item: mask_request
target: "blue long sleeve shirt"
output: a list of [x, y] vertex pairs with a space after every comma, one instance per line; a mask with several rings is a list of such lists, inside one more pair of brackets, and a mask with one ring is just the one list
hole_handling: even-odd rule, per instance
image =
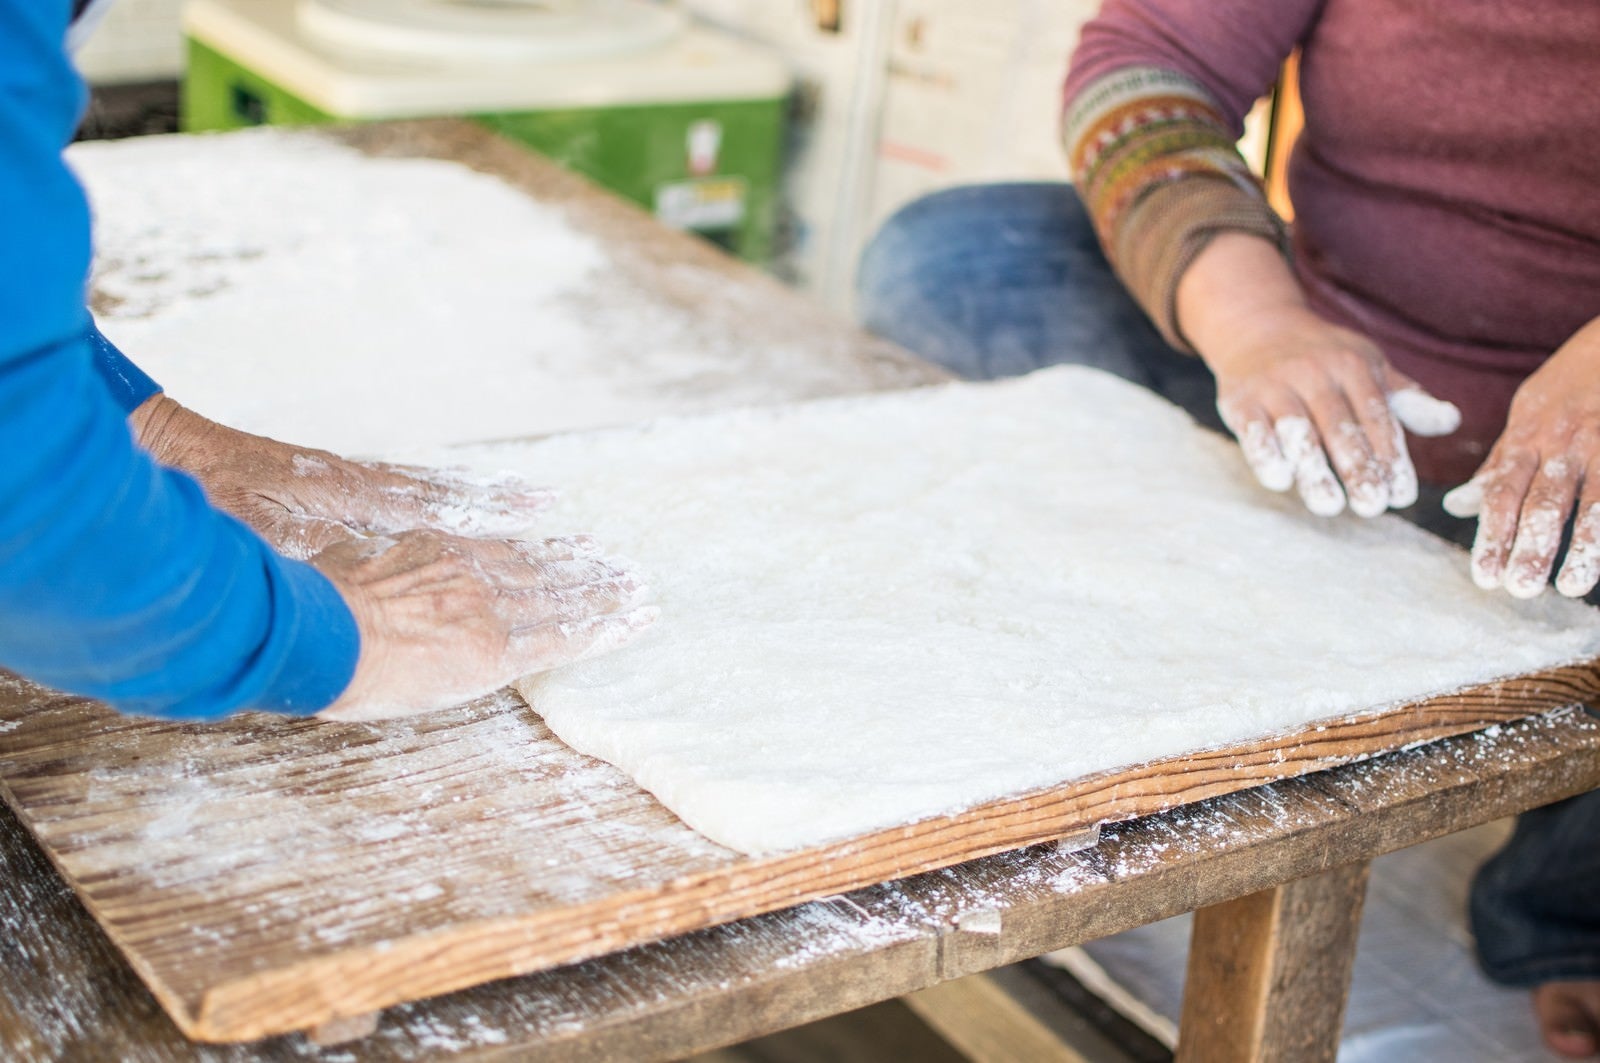
[[354, 618], [333, 586], [311, 566], [282, 558], [243, 524], [210, 506], [194, 480], [157, 464], [134, 444], [124, 415], [157, 388], [98, 335], [84, 307], [90, 255], [89, 214], [84, 194], [61, 158], [83, 106], [84, 90], [64, 51], [72, 0], [0, 0], [0, 666], [57, 688], [102, 699], [125, 711], [190, 719], [212, 719], [244, 707], [304, 715], [329, 705], [349, 683], [360, 651]]

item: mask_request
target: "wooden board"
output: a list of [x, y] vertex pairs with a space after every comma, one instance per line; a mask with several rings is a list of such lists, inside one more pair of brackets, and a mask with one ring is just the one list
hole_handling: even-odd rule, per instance
[[[376, 1034], [326, 1057], [361, 1063], [515, 1059], [527, 1063], [650, 1063], [674, 1059], [856, 1008], [1241, 896], [1488, 822], [1600, 786], [1600, 719], [1567, 709], [1316, 774], [1220, 797], [1108, 829], [1094, 849], [1072, 852], [1048, 844], [1017, 850], [542, 973], [503, 980], [384, 1012]], [[8, 1060], [117, 1060], [126, 1063], [230, 1063], [301, 1060], [317, 1056], [298, 1034], [242, 1045], [202, 1045], [188, 1042], [114, 950], [68, 886], [50, 868], [8, 808], [0, 807], [0, 953], [0, 1056]], [[999, 914], [999, 934], [970, 930], [972, 912]]]
[[134, 720], [15, 681], [0, 684], [0, 778], [7, 798], [182, 1029], [197, 1039], [243, 1041], [597, 955], [1042, 841], [1600, 695], [1600, 670], [1589, 664], [1507, 682], [1390, 712], [1346, 719], [1315, 730], [1102, 775], [822, 848], [763, 858], [746, 857], [707, 843], [614, 769], [569, 751], [511, 694], [451, 712], [384, 726], [334, 725], [250, 715], [210, 727]]
[[[196, 1039], [240, 1040], [300, 1029], [524, 972], [535, 971], [994, 853], [1563, 705], [1600, 693], [1600, 671], [1588, 664], [1245, 746], [1142, 766], [807, 852], [756, 860], [719, 848], [691, 832], [617, 771], [567, 750], [511, 695], [416, 721], [379, 726], [330, 725], [249, 715], [211, 728], [133, 720], [11, 680], [0, 682], [0, 789], [80, 897], [182, 1029]], [[574, 224], [631, 253], [619, 257], [618, 288], [669, 301], [699, 299], [705, 284], [681, 280], [684, 266], [725, 274], [727, 296], [705, 311], [706, 328], [752, 340], [728, 374], [761, 373], [792, 399], [940, 380], [939, 372], [821, 315], [792, 293], [471, 126], [443, 121], [328, 133], [377, 153], [449, 157], [501, 175], [544, 201], [563, 204]], [[939, 959], [942, 977], [965, 973], [960, 948]]]

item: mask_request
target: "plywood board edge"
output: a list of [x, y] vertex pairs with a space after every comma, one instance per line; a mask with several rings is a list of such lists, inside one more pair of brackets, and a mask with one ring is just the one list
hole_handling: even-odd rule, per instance
[[315, 958], [211, 987], [194, 1017], [173, 1014], [189, 1036], [205, 1041], [241, 1041], [313, 1027], [322, 1023], [503, 978], [590, 959], [610, 952], [1064, 836], [1103, 823], [1117, 822], [1502, 723], [1600, 697], [1600, 661], [1587, 661], [1528, 676], [1503, 680], [1403, 706], [1341, 717], [1299, 732], [1173, 757], [1080, 780], [1070, 785], [994, 801], [966, 810], [814, 849], [754, 858], [587, 904], [498, 920]]

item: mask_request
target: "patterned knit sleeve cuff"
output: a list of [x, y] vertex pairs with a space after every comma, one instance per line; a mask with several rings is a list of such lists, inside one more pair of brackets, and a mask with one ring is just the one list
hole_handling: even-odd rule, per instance
[[1177, 329], [1173, 301], [1179, 277], [1216, 231], [1239, 230], [1256, 233], [1284, 248], [1287, 242], [1284, 225], [1268, 205], [1260, 184], [1234, 146], [1234, 139], [1217, 103], [1196, 81], [1174, 71], [1143, 67], [1120, 70], [1089, 84], [1069, 102], [1063, 121], [1063, 137], [1077, 188], [1113, 267], [1170, 343], [1188, 349]]

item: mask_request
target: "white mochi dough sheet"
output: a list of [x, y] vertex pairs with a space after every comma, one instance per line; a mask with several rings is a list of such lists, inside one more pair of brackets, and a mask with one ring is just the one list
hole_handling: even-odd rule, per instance
[[1550, 594], [1526, 603], [1475, 588], [1462, 553], [1396, 519], [1318, 518], [1253, 483], [1232, 443], [1196, 427], [1184, 412], [1135, 386], [1093, 370], [1061, 367], [1003, 383], [960, 385], [655, 423], [644, 427], [449, 452], [484, 472], [510, 469], [565, 492], [548, 532], [590, 531], [640, 565], [663, 612], [653, 630], [620, 652], [525, 681], [519, 688], [562, 740], [625, 771], [691, 826], [723, 845], [752, 854], [816, 846], [1150, 760], [1298, 731], [1314, 723], [1595, 656], [1600, 649], [1600, 613]]

